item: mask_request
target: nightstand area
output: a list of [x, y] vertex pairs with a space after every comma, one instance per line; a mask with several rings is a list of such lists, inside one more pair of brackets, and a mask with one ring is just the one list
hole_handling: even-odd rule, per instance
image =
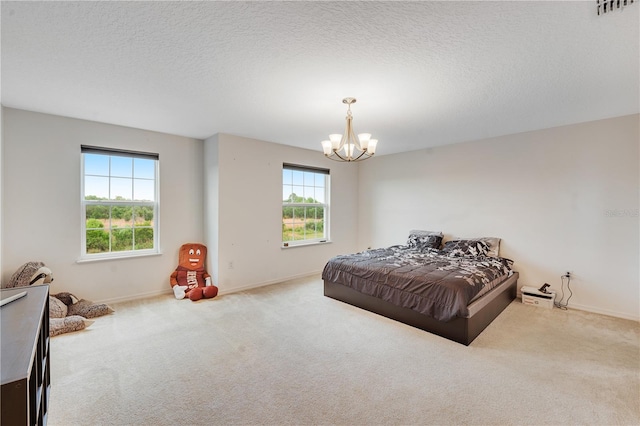
[[524, 286], [521, 288], [522, 300], [523, 304], [548, 308], [550, 309], [554, 307], [554, 303], [556, 294], [554, 290], [549, 290], [548, 292], [544, 293], [533, 287]]
[[2, 341], [1, 352], [1, 416], [2, 424], [13, 425], [46, 425], [50, 387], [49, 326], [49, 287], [44, 285], [1, 290], [1, 298], [5, 300], [23, 292], [27, 294], [0, 307], [1, 337]]

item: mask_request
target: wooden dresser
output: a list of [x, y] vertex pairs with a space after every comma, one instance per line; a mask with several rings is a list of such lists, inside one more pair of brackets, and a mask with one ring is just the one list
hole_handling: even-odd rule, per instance
[[27, 295], [0, 307], [1, 339], [1, 409], [0, 418], [3, 425], [46, 425], [50, 387], [49, 326], [49, 285], [41, 285], [1, 290], [1, 298], [5, 299], [26, 290]]

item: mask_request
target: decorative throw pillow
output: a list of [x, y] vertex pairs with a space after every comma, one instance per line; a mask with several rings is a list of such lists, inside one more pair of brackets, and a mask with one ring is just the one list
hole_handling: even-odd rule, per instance
[[60, 300], [54, 297], [49, 296], [49, 314], [50, 318], [63, 318], [67, 316], [68, 309], [66, 305]]
[[485, 242], [488, 246], [488, 251], [486, 256], [493, 257], [500, 257], [500, 245], [501, 239], [496, 237], [481, 237], [471, 238], [455, 237], [454, 240], [480, 240]]
[[36, 261], [32, 261], [24, 264], [19, 268], [16, 271], [11, 277], [8, 283], [4, 288], [11, 288], [18, 287], [27, 286], [31, 284], [31, 280], [33, 276], [40, 268], [46, 265], [42, 262]]
[[483, 238], [478, 238], [488, 244], [488, 251], [486, 255], [492, 257], [499, 257], [500, 245], [501, 239], [496, 237], [481, 237]]
[[86, 318], [93, 318], [109, 314], [115, 312], [112, 308], [105, 304], [95, 304], [90, 301], [82, 299], [76, 303], [72, 304], [68, 306], [68, 315], [79, 315]]
[[429, 248], [439, 249], [442, 241], [443, 236], [442, 232], [438, 232], [417, 230], [411, 230], [409, 236], [407, 243], [408, 246], [422, 250]]
[[50, 318], [49, 334], [51, 337], [70, 332], [82, 330], [91, 325], [94, 321], [86, 319], [80, 316], [75, 315], [62, 318]]
[[488, 244], [481, 240], [453, 240], [446, 242], [442, 250], [446, 254], [450, 257], [471, 256], [486, 256], [488, 249]]
[[52, 295], [52, 296], [58, 299], [68, 306], [78, 302], [78, 300], [73, 294], [66, 292], [62, 292]]

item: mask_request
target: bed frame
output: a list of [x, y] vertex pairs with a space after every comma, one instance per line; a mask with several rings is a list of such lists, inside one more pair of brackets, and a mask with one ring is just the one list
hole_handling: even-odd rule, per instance
[[324, 295], [400, 322], [429, 332], [465, 345], [469, 345], [516, 297], [518, 273], [514, 272], [512, 276], [507, 279], [485, 295], [469, 304], [470, 317], [457, 317], [447, 322], [442, 322], [413, 310], [397, 306], [378, 298], [361, 293], [349, 287], [329, 281], [324, 280]]

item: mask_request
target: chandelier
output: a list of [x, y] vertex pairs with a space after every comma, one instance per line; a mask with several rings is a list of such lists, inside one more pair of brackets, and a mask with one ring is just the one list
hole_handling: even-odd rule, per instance
[[371, 139], [371, 134], [367, 133], [360, 133], [356, 139], [352, 124], [352, 115], [350, 105], [356, 102], [356, 98], [347, 97], [342, 102], [348, 105], [348, 109], [346, 119], [346, 126], [344, 134], [330, 134], [329, 139], [321, 142], [323, 149], [324, 155], [328, 158], [336, 161], [349, 162], [361, 161], [372, 157], [375, 153], [378, 139]]

